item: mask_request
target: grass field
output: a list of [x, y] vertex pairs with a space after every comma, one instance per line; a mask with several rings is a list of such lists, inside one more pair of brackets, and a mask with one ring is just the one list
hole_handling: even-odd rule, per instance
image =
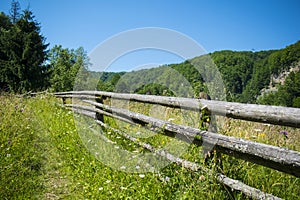
[[[78, 133], [72, 112], [60, 106], [61, 101], [49, 96], [39, 96], [35, 98], [23, 98], [10, 95], [0, 96], [0, 199], [248, 199], [243, 194], [230, 190], [217, 182], [214, 177], [200, 172], [194, 173], [174, 164], [169, 165], [161, 169], [159, 173], [130, 173], [119, 171], [102, 163], [85, 148], [83, 139]], [[220, 171], [230, 177], [240, 180], [249, 185], [285, 199], [298, 199], [300, 195], [300, 179], [277, 171], [222, 155], [223, 166], [220, 170], [214, 161], [208, 167]], [[236, 120], [225, 120], [222, 133], [252, 140], [289, 148], [300, 151], [299, 130], [277, 126], [270, 126]], [[119, 136], [111, 130], [107, 130], [105, 136], [131, 151], [136, 150], [143, 151], [141, 148]], [[203, 164], [201, 147], [190, 145], [188, 150], [182, 157], [198, 163]], [[156, 136], [145, 141], [157, 146], [169, 140], [163, 136]], [[170, 111], [168, 118], [176, 120], [176, 111]], [[125, 126], [123, 130], [130, 130], [135, 127]], [[143, 111], [145, 107], [134, 107], [138, 110]], [[194, 124], [187, 118], [183, 122]], [[288, 135], [281, 134], [282, 131], [286, 131]], [[112, 126], [116, 123], [112, 121]]]

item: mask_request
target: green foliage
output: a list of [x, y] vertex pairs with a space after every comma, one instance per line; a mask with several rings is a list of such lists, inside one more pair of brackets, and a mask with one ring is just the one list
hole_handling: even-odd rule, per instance
[[[296, 91], [299, 87], [297, 83], [299, 80], [299, 76], [291, 77], [292, 81], [286, 80], [286, 86], [282, 87], [277, 95], [270, 94], [270, 97], [258, 98], [261, 94], [262, 90], [270, 85], [270, 76], [275, 76], [284, 71], [289, 69], [297, 64], [300, 60], [300, 41], [283, 49], [256, 52], [244, 51], [220, 51], [197, 57], [183, 63], [164, 65], [156, 68], [146, 69], [124, 73], [119, 73], [103, 72], [97, 87], [98, 90], [109, 91], [132, 93], [160, 95], [180, 96], [187, 97], [198, 97], [199, 92], [203, 91], [207, 93], [214, 99], [224, 100], [248, 103], [258, 103], [288, 106], [299, 106], [299, 95]], [[226, 97], [218, 97], [221, 93], [226, 93]], [[214, 70], [216, 65], [219, 71]], [[219, 72], [220, 77], [216, 76]]]
[[20, 93], [28, 91], [35, 91], [47, 89], [50, 87], [53, 91], [62, 91], [88, 89], [96, 89], [94, 88], [89, 88], [94, 79], [89, 79], [87, 68], [88, 68], [88, 59], [86, 53], [82, 47], [75, 50], [64, 49], [62, 46], [54, 46], [49, 53], [46, 51], [48, 44], [45, 44], [45, 39], [40, 33], [40, 25], [36, 22], [32, 12], [28, 10], [24, 10], [21, 16], [19, 12], [20, 6], [17, 1], [13, 1], [10, 16], [8, 16], [3, 13], [0, 14], [0, 90], [15, 92]]
[[16, 23], [20, 16], [20, 12], [19, 12], [21, 8], [20, 7], [20, 3], [17, 1], [13, 0], [11, 3], [10, 16], [10, 18], [13, 24]]
[[281, 50], [275, 52], [271, 55], [270, 56], [268, 62], [269, 60], [269, 66], [272, 73], [273, 74], [277, 75], [284, 70], [286, 70], [294, 63], [298, 61], [299, 61], [300, 55], [300, 41], [298, 41], [298, 42], [287, 47]]
[[44, 43], [45, 39], [40, 33], [40, 25], [36, 22], [32, 12], [28, 10], [24, 10], [22, 15], [19, 18], [18, 7], [12, 7], [13, 12], [10, 20], [4, 13], [0, 13], [0, 26], [1, 24], [0, 33], [0, 84], [1, 90], [7, 90], [15, 92], [21, 92], [33, 90], [34, 91], [44, 89], [46, 84], [44, 81], [46, 68], [42, 65], [46, 59], [46, 49], [48, 45]]
[[153, 84], [149, 84], [142, 86], [142, 87], [135, 90], [134, 93], [141, 94], [157, 95], [170, 96], [174, 96], [173, 92], [168, 89], [168, 88], [163, 86], [159, 84], [151, 83]]
[[297, 64], [300, 60], [300, 41], [287, 47], [283, 49], [275, 51], [268, 51], [264, 53], [271, 53], [266, 58], [255, 64], [253, 73], [252, 78], [243, 93], [243, 98], [242, 102], [260, 103], [272, 105], [292, 106], [292, 103], [287, 99], [289, 98], [293, 99], [300, 95], [295, 92], [290, 92], [284, 91], [289, 87], [296, 87], [298, 86], [297, 82], [299, 81], [298, 77], [293, 78], [294, 83], [287, 80], [285, 84], [287, 86], [279, 86], [282, 88], [280, 92], [274, 96], [271, 92], [270, 97], [256, 98], [261, 94], [261, 90], [269, 86], [270, 84], [270, 79], [271, 75], [276, 76], [284, 71], [289, 69]]
[[99, 81], [97, 85], [97, 89], [101, 91], [107, 91], [111, 92], [115, 90], [116, 85], [117, 85], [119, 80], [124, 73], [124, 72], [117, 73], [111, 72], [101, 72], [103, 73], [99, 73], [99, 75], [95, 78], [98, 78]]
[[[155, 68], [129, 72], [127, 73], [114, 74], [110, 74], [110, 76], [113, 75], [111, 79], [105, 78], [101, 78], [101, 79], [98, 85], [98, 90], [113, 91], [119, 92], [132, 93], [136, 92], [140, 94], [166, 95], [170, 95], [194, 97], [194, 95], [205, 89], [202, 78], [198, 71], [194, 68], [190, 62], [186, 61], [186, 62], [179, 64], [166, 65]], [[104, 73], [104, 77], [108, 75]]]
[[235, 94], [241, 94], [251, 77], [252, 70], [253, 68], [253, 64], [252, 53], [250, 52], [237, 52], [227, 51], [224, 51], [220, 52], [216, 52], [211, 55], [215, 63], [218, 67], [222, 74], [227, 86], [227, 90]]
[[55, 92], [64, 91], [78, 90], [87, 88], [87, 83], [88, 71], [87, 73], [88, 65], [88, 59], [86, 54], [82, 47], [75, 50], [71, 49], [64, 49], [61, 45], [57, 46], [57, 45], [50, 50], [49, 55], [49, 65], [50, 81], [51, 87]]
[[292, 107], [296, 107], [300, 108], [300, 71], [296, 72], [291, 72], [285, 81], [285, 84], [279, 86], [278, 91], [265, 94], [261, 97], [257, 101], [262, 104], [272, 105], [285, 106]]

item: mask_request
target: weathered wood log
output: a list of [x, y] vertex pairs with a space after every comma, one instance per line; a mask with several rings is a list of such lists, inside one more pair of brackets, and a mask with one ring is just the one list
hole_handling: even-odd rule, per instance
[[62, 100], [63, 104], [66, 104], [66, 100], [67, 98], [66, 97], [62, 97]]
[[[268, 167], [299, 177], [300, 175], [300, 153], [292, 150], [245, 140], [223, 135], [201, 130], [186, 126], [175, 124], [167, 121], [161, 120], [126, 110], [112, 107], [87, 100], [84, 100], [84, 102], [96, 105], [100, 108], [116, 116], [119, 116], [119, 119], [125, 119], [136, 123], [149, 125], [154, 128], [159, 128], [165, 131], [177, 134], [176, 138], [189, 143], [196, 141], [196, 144], [206, 143], [216, 147], [218, 151], [227, 154]], [[100, 110], [89, 106], [71, 105], [66, 105], [95, 112], [99, 112]]]
[[[159, 150], [147, 143], [143, 142], [141, 142], [136, 138], [128, 134], [117, 129], [111, 127], [101, 121], [97, 120], [96, 121], [97, 123], [103, 127], [107, 129], [109, 129], [120, 135], [121, 135], [127, 139], [152, 152], [167, 159], [171, 162], [173, 162], [180, 166], [182, 166], [192, 171], [197, 172], [201, 171], [210, 175], [217, 178], [216, 179], [217, 181], [237, 191], [239, 191], [252, 198], [257, 199], [270, 199], [279, 200], [282, 199], [271, 194], [265, 193], [261, 191], [258, 189], [252, 187], [245, 184], [240, 181], [232, 179], [224, 175], [219, 173], [215, 174], [210, 170], [198, 164], [181, 158], [173, 155], [168, 152], [164, 150]], [[82, 112], [80, 113], [88, 116], [94, 118], [94, 115], [88, 113]], [[76, 110], [74, 111], [81, 112], [77, 110]]]
[[153, 104], [156, 104], [185, 109], [199, 111], [203, 106], [207, 106], [208, 110], [213, 114], [224, 116], [236, 119], [241, 119], [250, 121], [280, 125], [293, 127], [300, 128], [300, 109], [296, 108], [292, 108], [277, 106], [273, 106], [250, 104], [246, 104], [230, 102], [207, 100], [203, 99], [199, 99], [176, 97], [172, 97], [149, 95], [130, 94], [95, 91], [74, 91], [70, 92], [66, 92], [54, 93], [57, 97], [62, 97], [65, 95], [86, 95], [107, 97], [115, 99], [119, 99], [135, 101]]
[[56, 95], [57, 97], [64, 98], [69, 98], [84, 99], [96, 99], [97, 97], [92, 95], [88, 95], [74, 94], [67, 94], [65, 95]]
[[[104, 118], [103, 114], [102, 114], [98, 112], [96, 112], [95, 115], [96, 119], [102, 122], [104, 122]], [[97, 103], [102, 104], [103, 104], [103, 99], [101, 98], [97, 98], [95, 99]], [[95, 104], [96, 108], [97, 109], [101, 109], [96, 105]]]

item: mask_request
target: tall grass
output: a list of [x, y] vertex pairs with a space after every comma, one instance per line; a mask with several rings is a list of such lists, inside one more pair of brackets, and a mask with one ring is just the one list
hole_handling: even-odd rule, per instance
[[[246, 197], [238, 192], [234, 192], [216, 182], [214, 178], [201, 172], [193, 173], [179, 166], [171, 164], [161, 169], [159, 173], [128, 173], [116, 170], [102, 163], [85, 148], [84, 143], [77, 130], [72, 112], [60, 106], [60, 101], [50, 96], [39, 96], [35, 98], [21, 98], [13, 96], [0, 96], [0, 103], [0, 195], [0, 199], [245, 199]], [[286, 199], [297, 199], [299, 195], [299, 179], [279, 172], [226, 156], [222, 156], [224, 166], [220, 169], [212, 162], [210, 167], [220, 170], [231, 177], [236, 178], [265, 191]], [[130, 151], [141, 150], [138, 146], [119, 136], [111, 130], [107, 130], [104, 135]], [[181, 157], [203, 164], [203, 160], [200, 147], [190, 145], [188, 151]], [[250, 126], [250, 124], [241, 125], [231, 121], [226, 123], [228, 127], [223, 130], [223, 134], [246, 134], [244, 129], [240, 130], [235, 127]], [[163, 136], [156, 135], [144, 140], [156, 146], [162, 145], [168, 139]], [[289, 144], [293, 141], [279, 138], [272, 142], [299, 150], [299, 143]], [[255, 131], [257, 140], [268, 143], [267, 130]], [[169, 109], [164, 117], [176, 121], [177, 111]], [[297, 139], [298, 130], [287, 130], [290, 138], [295, 133], [294, 140]], [[131, 131], [138, 128], [124, 124], [123, 131]], [[106, 117], [106, 121], [120, 128], [121, 124]], [[143, 111], [146, 107], [139, 107], [135, 104], [134, 108]], [[88, 127], [80, 127], [86, 129], [87, 133], [92, 130]], [[188, 121], [188, 116], [184, 121], [190, 124], [195, 123]], [[155, 112], [153, 108], [145, 112]], [[257, 135], [265, 133], [264, 137]]]

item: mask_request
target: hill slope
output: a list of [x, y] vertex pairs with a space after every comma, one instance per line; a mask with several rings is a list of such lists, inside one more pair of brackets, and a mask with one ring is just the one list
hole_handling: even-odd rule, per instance
[[[217, 93], [222, 93], [224, 88], [227, 100], [239, 102], [273, 104], [287, 106], [294, 106], [298, 107], [298, 100], [292, 100], [299, 98], [300, 92], [298, 88], [299, 76], [299, 68], [295, 67], [300, 61], [300, 40], [298, 42], [279, 50], [272, 50], [255, 52], [247, 51], [232, 51], [228, 50], [220, 51], [197, 57], [179, 64], [173, 64], [161, 66], [157, 68], [147, 69], [125, 73], [124, 72], [111, 74], [109, 79], [102, 77], [98, 89], [100, 90], [148, 94], [193, 97], [197, 97], [200, 91], [204, 91], [208, 93], [216, 99], [226, 99], [223, 97], [218, 97]], [[273, 97], [281, 94], [275, 92], [271, 93], [272, 97], [268, 97], [264, 94], [264, 98], [258, 98], [270, 84], [274, 87], [277, 87], [279, 92], [285, 91], [285, 97], [279, 102], [270, 101]], [[293, 68], [295, 71], [284, 77], [291, 81], [284, 82], [289, 86], [284, 86], [275, 82], [272, 82], [273, 78], [279, 76]], [[216, 66], [220, 73], [220, 78], [217, 72], [212, 66]], [[288, 87], [294, 88], [291, 92]], [[218, 88], [213, 92], [212, 88]], [[210, 85], [210, 81], [215, 85]], [[222, 87], [223, 81], [225, 88]], [[292, 99], [291, 101], [286, 98]]]

